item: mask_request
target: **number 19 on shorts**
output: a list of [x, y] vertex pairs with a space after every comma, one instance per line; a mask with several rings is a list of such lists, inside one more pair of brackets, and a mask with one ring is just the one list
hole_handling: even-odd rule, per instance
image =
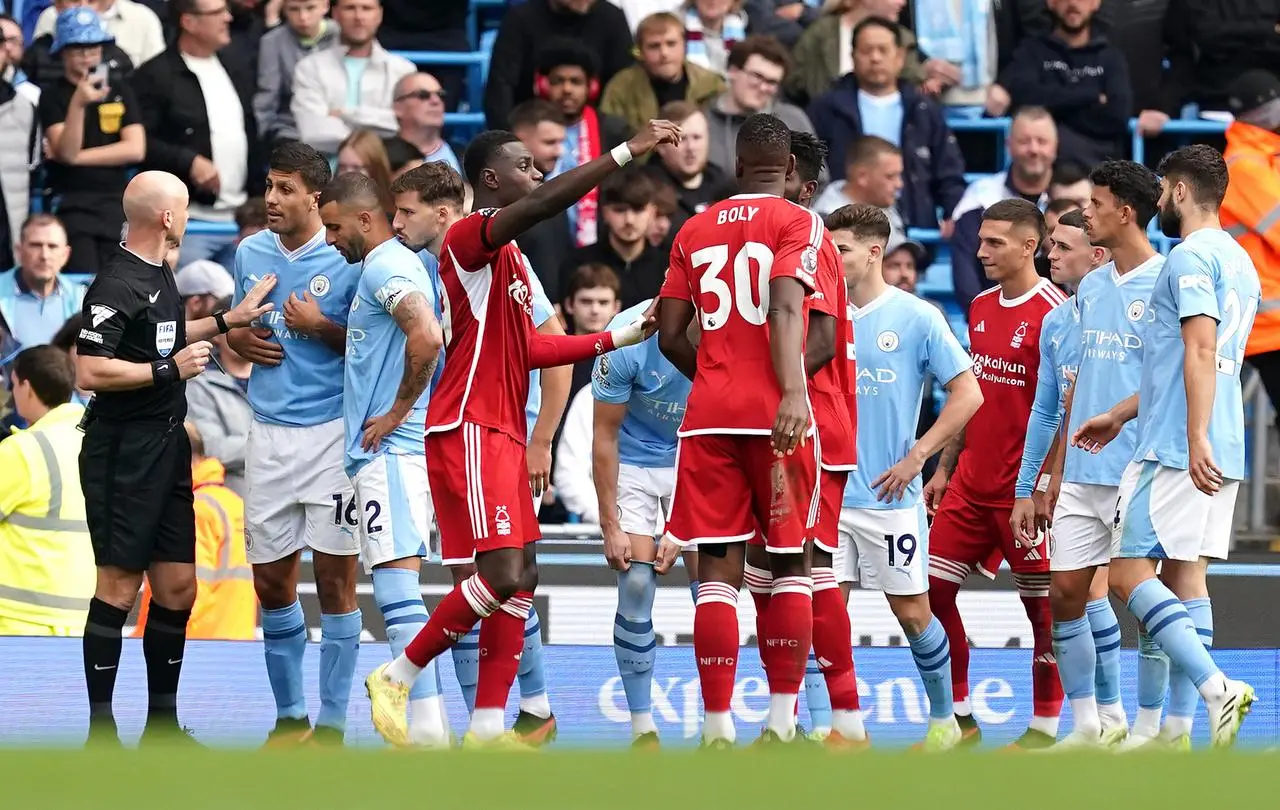
[[888, 566], [896, 568], [903, 568], [910, 567], [915, 558], [918, 546], [917, 539], [913, 534], [908, 533], [900, 535], [885, 534], [884, 538], [888, 553]]

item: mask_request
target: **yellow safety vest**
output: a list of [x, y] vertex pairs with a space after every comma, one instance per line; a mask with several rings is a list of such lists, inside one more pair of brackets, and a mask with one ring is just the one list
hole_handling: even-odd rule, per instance
[[27, 430], [16, 432], [0, 444], [0, 615], [17, 621], [66, 629], [76, 636], [83, 632], [90, 599], [95, 589], [96, 571], [78, 472], [78, 459], [83, 435], [75, 428], [84, 412], [81, 406], [68, 403], [54, 408]]
[[[206, 457], [193, 465], [195, 527], [197, 539], [196, 554], [197, 596], [187, 628], [187, 638], [195, 639], [254, 640], [256, 632], [258, 609], [251, 568], [246, 559], [244, 543], [244, 503], [240, 497], [224, 486], [225, 470], [216, 459]], [[149, 611], [150, 587], [144, 587], [134, 635], [141, 638]]]

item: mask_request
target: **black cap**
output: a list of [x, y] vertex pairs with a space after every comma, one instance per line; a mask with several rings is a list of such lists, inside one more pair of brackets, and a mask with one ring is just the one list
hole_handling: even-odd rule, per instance
[[1229, 86], [1229, 109], [1237, 115], [1257, 108], [1269, 102], [1280, 98], [1280, 78], [1270, 71], [1259, 69], [1252, 69], [1241, 74]]
[[900, 249], [906, 249], [912, 256], [916, 265], [917, 271], [923, 273], [933, 262], [931, 251], [922, 243], [914, 239], [906, 238], [895, 238], [891, 236], [884, 253], [885, 258]]

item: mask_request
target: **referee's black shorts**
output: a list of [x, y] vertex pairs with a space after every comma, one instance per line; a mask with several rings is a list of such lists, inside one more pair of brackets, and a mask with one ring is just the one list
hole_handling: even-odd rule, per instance
[[94, 419], [86, 429], [79, 460], [88, 527], [97, 565], [118, 567], [130, 571], [145, 571], [155, 562], [194, 563], [196, 543], [191, 470], [191, 446], [181, 421], [121, 421]]

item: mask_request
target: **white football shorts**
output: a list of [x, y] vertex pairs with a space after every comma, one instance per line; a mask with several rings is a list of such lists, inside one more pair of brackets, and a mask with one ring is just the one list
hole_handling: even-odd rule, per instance
[[864, 589], [880, 590], [887, 594], [898, 596], [918, 595], [928, 592], [928, 545], [929, 529], [925, 507], [922, 503], [912, 507], [882, 510], [853, 508], [842, 508], [838, 527], [839, 549], [833, 556], [833, 565], [838, 582], [859, 582]]
[[1118, 496], [1118, 487], [1102, 485], [1064, 482], [1055, 508], [1049, 540], [1050, 570], [1066, 572], [1107, 565], [1111, 556], [1112, 535]]
[[1112, 541], [1112, 556], [1118, 558], [1140, 558], [1194, 561], [1201, 557], [1224, 560], [1228, 558], [1239, 481], [1226, 480], [1218, 492], [1211, 496], [1195, 488], [1188, 471], [1164, 466], [1154, 461], [1134, 461], [1127, 466], [1121, 480]]
[[357, 521], [356, 532], [359, 539], [362, 562], [368, 573], [377, 565], [411, 557], [429, 557], [430, 529], [434, 516], [424, 454], [383, 453], [375, 457], [357, 472], [353, 479]]
[[619, 464], [617, 498], [620, 528], [627, 534], [660, 537], [665, 526], [665, 517], [669, 508], [674, 486], [675, 472], [674, 467], [644, 468], [627, 464]]
[[342, 418], [303, 428], [253, 421], [248, 435], [245, 467], [246, 483], [245, 516], [246, 558], [250, 564], [264, 564], [282, 559], [306, 547], [331, 555], [350, 556], [360, 553], [354, 521], [348, 521], [347, 513], [353, 499], [353, 489], [344, 469], [344, 427]]

